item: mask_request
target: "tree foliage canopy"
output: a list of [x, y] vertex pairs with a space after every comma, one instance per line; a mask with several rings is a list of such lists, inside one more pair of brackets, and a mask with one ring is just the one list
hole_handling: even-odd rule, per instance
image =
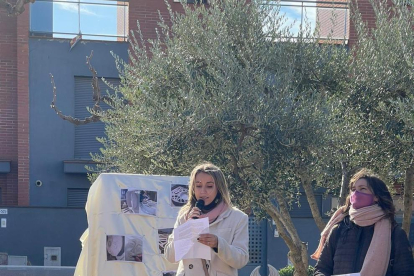
[[334, 143], [332, 130], [338, 113], [335, 96], [343, 89], [349, 56], [346, 47], [318, 43], [318, 37], [307, 27], [295, 38], [277, 6], [260, 5], [254, 1], [247, 4], [242, 1], [227, 0], [223, 1], [212, 1], [208, 8], [202, 5], [192, 7], [184, 6], [184, 14], [170, 12], [171, 22], [160, 21], [158, 38], [147, 43], [138, 32], [132, 44], [129, 64], [117, 59], [122, 83], [118, 93], [108, 102], [113, 108], [101, 117], [106, 124], [107, 138], [101, 140], [105, 146], [101, 154], [94, 156], [95, 161], [100, 162], [103, 170], [131, 173], [174, 174], [187, 175], [198, 162], [208, 160], [220, 166], [227, 174], [234, 202], [244, 209], [250, 208], [266, 213], [274, 218], [280, 233], [292, 252], [291, 259], [299, 273], [306, 273], [307, 263], [306, 246], [301, 243], [289, 215], [289, 204], [297, 200], [301, 185], [306, 187], [306, 193], [323, 228], [323, 223], [313, 193], [315, 180], [321, 185], [333, 183], [326, 179], [338, 181], [333, 159], [326, 157], [326, 145]]
[[133, 42], [132, 63], [125, 63], [118, 60], [123, 86], [115, 97], [113, 109], [102, 119], [107, 123], [108, 139], [104, 140], [105, 148], [102, 156], [96, 156], [97, 160], [123, 172], [172, 174], [187, 174], [198, 161], [209, 160], [218, 164], [230, 175], [235, 197], [246, 206], [250, 206], [252, 199], [249, 190], [266, 197], [273, 188], [287, 188], [284, 183], [300, 183], [300, 173], [312, 174], [312, 180], [321, 179], [322, 166], [318, 166], [318, 158], [324, 145], [332, 142], [330, 137], [329, 118], [336, 109], [336, 105], [331, 103], [329, 94], [334, 90], [341, 90], [343, 76], [346, 72], [345, 60], [349, 57], [345, 48], [317, 44], [317, 39], [308, 29], [296, 40], [277, 8], [238, 1], [213, 1], [210, 7], [198, 6], [193, 9], [185, 6], [185, 14], [171, 13], [172, 25], [161, 21], [159, 37], [148, 44], [140, 37]]

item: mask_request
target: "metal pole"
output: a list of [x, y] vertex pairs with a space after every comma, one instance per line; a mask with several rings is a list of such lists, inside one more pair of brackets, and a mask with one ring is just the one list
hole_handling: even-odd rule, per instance
[[80, 0], [78, 2], [78, 34], [82, 33], [81, 32], [81, 23], [80, 8]]
[[267, 259], [267, 219], [263, 219], [261, 223], [262, 235], [262, 243], [261, 260], [261, 264], [259, 272], [261, 276], [267, 276], [269, 275]]

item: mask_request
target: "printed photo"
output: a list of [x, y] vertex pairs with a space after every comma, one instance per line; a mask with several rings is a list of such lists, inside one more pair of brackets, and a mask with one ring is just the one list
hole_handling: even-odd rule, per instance
[[155, 191], [138, 190], [130, 189], [121, 189], [121, 209], [123, 213], [128, 214], [136, 214], [156, 216], [157, 204], [157, 192]]
[[111, 235], [107, 235], [106, 242], [107, 261], [113, 261], [136, 262], [143, 262], [143, 236], [131, 236]]
[[125, 260], [124, 247], [125, 238], [124, 236], [116, 235], [107, 235], [106, 241], [107, 261], [123, 261]]
[[157, 204], [157, 193], [158, 192], [154, 191], [141, 190], [140, 193], [140, 197], [139, 214], [146, 215], [156, 216]]
[[159, 252], [160, 254], [164, 254], [164, 249], [166, 244], [168, 240], [169, 235], [172, 234], [173, 230], [173, 228], [166, 228], [164, 229], [158, 229], [159, 247]]
[[123, 213], [130, 214], [138, 214], [139, 212], [139, 206], [140, 190], [121, 189], [121, 209]]
[[187, 203], [189, 196], [188, 197], [189, 186], [184, 184], [171, 184], [171, 191], [170, 195], [171, 205], [173, 207], [181, 207], [185, 205]]
[[167, 272], [163, 272], [163, 276], [175, 276], [176, 275], [176, 271], [169, 271]]
[[142, 262], [143, 260], [143, 238], [140, 236], [126, 236], [125, 239], [125, 261], [138, 262]]

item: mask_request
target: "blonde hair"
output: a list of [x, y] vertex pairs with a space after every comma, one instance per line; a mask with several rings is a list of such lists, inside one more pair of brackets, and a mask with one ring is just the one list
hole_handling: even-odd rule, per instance
[[182, 214], [190, 211], [194, 207], [197, 200], [195, 194], [195, 178], [198, 173], [202, 172], [208, 174], [213, 177], [216, 186], [218, 191], [218, 195], [219, 195], [222, 201], [230, 207], [232, 206], [230, 195], [227, 184], [226, 180], [223, 173], [220, 168], [216, 166], [211, 163], [207, 162], [208, 163], [203, 163], [196, 166], [192, 171], [190, 176], [189, 189], [189, 198], [187, 203], [181, 208], [179, 213]]

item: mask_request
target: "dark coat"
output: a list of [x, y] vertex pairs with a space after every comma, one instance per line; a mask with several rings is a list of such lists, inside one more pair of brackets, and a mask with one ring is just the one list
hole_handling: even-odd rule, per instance
[[[341, 222], [334, 226], [323, 249], [320, 257], [315, 267], [315, 271], [314, 276], [326, 276], [360, 272], [374, 232], [374, 225], [363, 227], [357, 225], [350, 221], [349, 215]], [[407, 238], [405, 231], [400, 228], [397, 224], [392, 230], [392, 244], [390, 260], [386, 276], [414, 276], [414, 262], [412, 252], [412, 248]]]

